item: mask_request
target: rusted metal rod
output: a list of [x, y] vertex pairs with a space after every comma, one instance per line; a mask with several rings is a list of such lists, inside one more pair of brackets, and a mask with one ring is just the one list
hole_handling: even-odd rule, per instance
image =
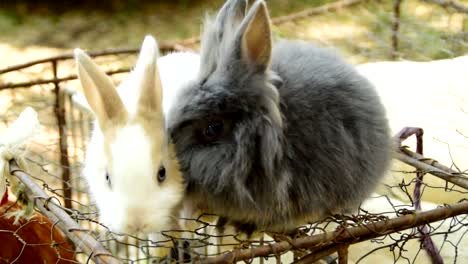
[[422, 212], [418, 212], [390, 219], [367, 224], [361, 226], [343, 229], [333, 232], [298, 238], [291, 241], [285, 241], [269, 245], [261, 246], [253, 249], [235, 250], [216, 257], [205, 258], [198, 261], [198, 263], [232, 263], [238, 261], [247, 260], [256, 257], [265, 257], [270, 255], [283, 253], [294, 248], [301, 248], [314, 249], [314, 251], [319, 251], [334, 245], [336, 246], [335, 252], [340, 244], [353, 244], [410, 228], [438, 221], [459, 215], [468, 213], [468, 201], [453, 205]]
[[[17, 88], [21, 88], [28, 87], [36, 85], [40, 85], [49, 84], [57, 82], [58, 83], [77, 79], [77, 75], [76, 74], [72, 74], [65, 77], [58, 78], [42, 79], [38, 79], [34, 81], [25, 82], [17, 83], [8, 83], [0, 84], [0, 90], [3, 90]], [[115, 70], [105, 72], [109, 75], [117, 74], [122, 73], [126, 73], [130, 71], [130, 68], [123, 68]]]
[[15, 160], [10, 160], [9, 165], [9, 169], [11, 174], [19, 179], [25, 186], [29, 197], [34, 199], [35, 204], [39, 211], [46, 216], [55, 224], [59, 227], [62, 232], [74, 242], [75, 246], [79, 248], [93, 259], [96, 263], [111, 264], [122, 263], [108, 251], [96, 240], [92, 236], [88, 234], [88, 230], [82, 230], [78, 224], [53, 200], [43, 191], [41, 187], [34, 182], [28, 174], [21, 170]]
[[396, 152], [396, 158], [401, 161], [416, 168], [420, 169], [427, 173], [431, 174], [453, 184], [468, 190], [468, 178], [461, 173], [453, 170], [441, 164], [435, 160], [427, 158], [423, 156], [409, 150], [405, 148], [400, 148], [400, 150]]
[[[64, 100], [63, 95], [60, 88], [60, 84], [58, 81], [54, 81], [54, 91], [55, 99], [54, 112], [56, 117], [59, 135], [59, 152], [60, 156], [59, 160], [60, 162], [62, 173], [62, 183], [63, 195], [65, 207], [71, 209], [72, 207], [72, 192], [70, 180], [70, 165], [68, 151], [67, 126], [66, 121]], [[57, 63], [58, 63], [55, 59], [52, 63], [52, 67], [54, 79], [57, 79]]]
[[[52, 61], [61, 61], [73, 59], [75, 57], [71, 52], [66, 54], [58, 55], [42, 59], [35, 60], [25, 63], [15, 65], [1, 69], [0, 70], [0, 74], [2, 74], [27, 68], [39, 64], [48, 63]], [[98, 57], [112, 55], [135, 54], [139, 52], [139, 48], [121, 48], [119, 49], [108, 49], [100, 51], [88, 51], [87, 53], [92, 57]], [[163, 44], [159, 45], [160, 51], [164, 53], [172, 51], [185, 50], [184, 46], [190, 44], [194, 42], [194, 37], [189, 39], [184, 40], [171, 44]]]
[[315, 263], [319, 260], [326, 258], [326, 257], [331, 255], [337, 251], [338, 251], [339, 247], [336, 245], [332, 245], [325, 248], [321, 248], [321, 250], [319, 251], [315, 251], [311, 253], [292, 263], [293, 264], [306, 264]]
[[347, 264], [348, 262], [348, 252], [349, 244], [341, 244], [338, 248], [338, 253], [339, 257], [338, 260], [338, 264]]
[[[284, 252], [294, 248], [313, 248], [312, 253], [297, 261], [297, 263], [309, 263], [337, 251], [341, 243], [352, 244], [380, 236], [429, 223], [438, 221], [458, 215], [468, 213], [468, 202], [464, 202], [452, 206], [434, 209], [434, 210], [407, 215], [388, 220], [389, 221], [382, 221], [348, 229], [344, 231], [322, 234], [303, 238], [299, 238], [290, 242], [282, 242], [247, 250], [235, 250], [216, 257], [206, 258], [199, 261], [202, 263], [229, 263], [237, 261], [250, 259], [254, 257], [263, 256], [263, 257]], [[403, 162], [415, 167], [468, 190], [468, 178], [453, 170], [433, 160], [411, 151], [406, 148], [400, 148], [396, 153], [396, 158]], [[335, 246], [332, 242], [338, 242]]]

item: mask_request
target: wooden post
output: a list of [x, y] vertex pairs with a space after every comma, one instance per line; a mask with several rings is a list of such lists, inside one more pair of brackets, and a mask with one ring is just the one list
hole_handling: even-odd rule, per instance
[[394, 0], [394, 3], [393, 8], [394, 14], [392, 28], [392, 45], [391, 58], [392, 60], [396, 60], [399, 56], [398, 57], [399, 49], [399, 31], [401, 4], [402, 0]]
[[9, 170], [11, 174], [19, 179], [25, 186], [29, 197], [34, 198], [35, 205], [43, 215], [49, 218], [51, 222], [59, 228], [70, 240], [74, 242], [75, 246], [81, 249], [85, 253], [96, 263], [111, 264], [123, 263], [115, 257], [107, 250], [95, 238], [88, 234], [91, 231], [82, 229], [67, 213], [62, 207], [49, 196], [47, 194], [43, 189], [32, 180], [30, 176], [19, 168], [15, 160], [10, 160], [9, 165]]

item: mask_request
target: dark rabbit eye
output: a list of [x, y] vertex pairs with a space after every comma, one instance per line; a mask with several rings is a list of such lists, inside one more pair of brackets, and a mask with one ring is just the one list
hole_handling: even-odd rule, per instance
[[106, 181], [107, 181], [109, 187], [111, 187], [111, 180], [108, 172], [106, 172], [106, 176], [104, 177], [106, 177]]
[[161, 166], [158, 171], [158, 175], [157, 176], [158, 182], [163, 182], [166, 178], [166, 171], [164, 166]]
[[214, 140], [221, 135], [222, 131], [223, 131], [224, 125], [222, 121], [218, 121], [218, 122], [209, 123], [207, 127], [205, 129], [203, 133], [205, 138], [208, 140]]

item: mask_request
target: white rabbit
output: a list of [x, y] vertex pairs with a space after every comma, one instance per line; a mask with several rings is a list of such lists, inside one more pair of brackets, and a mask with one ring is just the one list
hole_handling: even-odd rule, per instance
[[[467, 153], [468, 145], [468, 106], [468, 55], [455, 58], [425, 62], [405, 61], [390, 62], [386, 61], [362, 64], [357, 66], [357, 70], [374, 84], [382, 98], [383, 103], [387, 110], [392, 134], [395, 134], [405, 126], [420, 127], [424, 129], [424, 156], [434, 159], [445, 165], [452, 166], [456, 170], [465, 171], [468, 167], [468, 157]], [[466, 190], [460, 187], [449, 188], [445, 191], [440, 188], [431, 188], [445, 186], [446, 182], [431, 175], [426, 175], [423, 182], [430, 186], [424, 190], [423, 200], [438, 204], [454, 203], [466, 197]], [[397, 186], [404, 179], [406, 183], [410, 183], [415, 175], [406, 173], [415, 169], [398, 161], [393, 161], [392, 170], [383, 182], [391, 186]], [[379, 190], [379, 194], [392, 194], [399, 199], [409, 202], [405, 193], [397, 188], [389, 188], [384, 187]], [[415, 144], [414, 137], [403, 143], [414, 148]], [[408, 191], [412, 192], [414, 186], [410, 185]]]
[[[100, 220], [114, 232], [157, 234], [161, 231], [177, 228], [177, 219], [185, 187], [173, 149], [165, 129], [162, 98], [163, 93], [157, 65], [158, 47], [154, 38], [147, 36], [143, 43], [137, 63], [135, 68], [117, 90], [110, 79], [83, 51], [76, 49], [75, 54], [79, 76], [88, 104], [96, 115], [97, 121], [87, 151], [83, 173], [88, 183], [91, 194], [99, 210]], [[191, 65], [184, 63], [178, 67], [179, 72], [184, 78], [177, 79], [177, 74], [172, 74], [175, 67], [167, 67], [161, 71], [167, 73], [162, 78], [163, 82], [174, 81], [180, 83], [190, 74], [185, 74], [181, 71]], [[184, 61], [183, 55], [174, 55], [172, 61], [168, 58], [158, 63], [170, 65], [175, 61]]]
[[176, 103], [178, 91], [185, 86], [185, 84], [194, 79], [195, 79], [198, 73], [200, 64], [199, 54], [191, 52], [175, 52], [166, 55], [158, 59], [157, 61], [164, 93], [163, 102], [163, 111], [165, 116], [167, 116], [170, 108]]

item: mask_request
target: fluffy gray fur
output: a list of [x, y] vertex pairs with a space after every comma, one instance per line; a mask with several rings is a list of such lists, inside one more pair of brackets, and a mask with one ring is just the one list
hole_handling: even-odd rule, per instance
[[[255, 14], [265, 5], [263, 1], [257, 1], [242, 20], [237, 19], [246, 7], [245, 1], [233, 0], [226, 3], [214, 21], [210, 21], [206, 27], [202, 43], [201, 69], [199, 78], [183, 89], [179, 96], [178, 104], [173, 107], [168, 118], [169, 128], [187, 184], [187, 198], [205, 212], [218, 214], [236, 226], [253, 226], [258, 229], [276, 231], [288, 231], [298, 224], [317, 219], [329, 214], [340, 213], [355, 209], [374, 189], [384, 174], [389, 164], [391, 143], [388, 123], [384, 109], [374, 87], [352, 67], [332, 52], [302, 41], [281, 41], [274, 46], [271, 52], [271, 60], [258, 64], [246, 58], [242, 39]], [[205, 136], [210, 125], [219, 123], [223, 126], [214, 138]], [[268, 33], [264, 42], [271, 41]]]

